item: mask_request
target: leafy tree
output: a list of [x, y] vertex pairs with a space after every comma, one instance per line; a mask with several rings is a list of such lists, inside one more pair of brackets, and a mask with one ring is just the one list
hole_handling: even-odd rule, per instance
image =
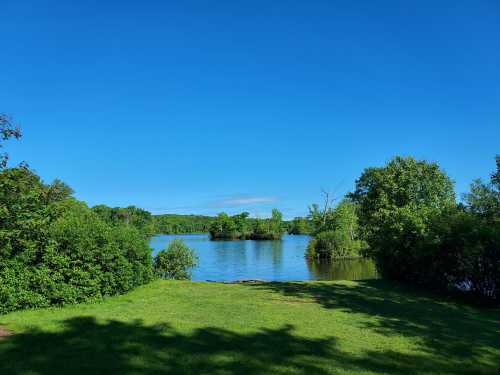
[[83, 302], [97, 299], [107, 295], [120, 294], [149, 281], [153, 276], [151, 251], [145, 238], [133, 227], [111, 226], [103, 221], [83, 203], [70, 197], [71, 189], [59, 181], [47, 185], [34, 173], [26, 167], [4, 169], [0, 174], [0, 313], [21, 309]]
[[235, 222], [235, 220], [225, 213], [220, 213], [210, 227], [210, 234], [212, 240], [223, 239], [237, 239], [242, 237], [242, 233], [238, 232], [238, 228]]
[[327, 231], [317, 234], [309, 243], [306, 254], [309, 259], [324, 259], [328, 260], [337, 259], [356, 258], [360, 256], [359, 252], [362, 248], [362, 242], [351, 238], [349, 232], [338, 229], [334, 231]]
[[28, 261], [32, 259], [38, 259], [43, 248], [48, 244], [48, 227], [60, 214], [60, 210], [54, 203], [58, 202], [60, 197], [51, 193], [51, 187], [44, 184], [38, 176], [26, 167], [5, 169], [0, 172], [0, 260], [4, 260], [19, 256]]
[[311, 221], [307, 218], [299, 217], [295, 217], [289, 224], [288, 233], [293, 235], [310, 234], [313, 230]]
[[161, 278], [182, 280], [187, 279], [191, 279], [191, 275], [190, 270], [198, 264], [198, 259], [194, 251], [187, 246], [182, 240], [178, 239], [172, 241], [166, 250], [159, 252], [154, 261], [155, 263], [155, 271]]
[[421, 254], [421, 246], [431, 234], [431, 220], [456, 204], [452, 181], [439, 167], [436, 163], [430, 163], [426, 161], [419, 161], [410, 157], [396, 157], [384, 167], [378, 168], [367, 168], [356, 183], [356, 190], [350, 196], [353, 202], [359, 205], [359, 215], [360, 223], [364, 228], [371, 255], [373, 255], [382, 274], [387, 277], [404, 280], [413, 280], [420, 279], [423, 274], [419, 271], [426, 264]]
[[497, 190], [500, 190], [500, 155], [497, 155], [496, 158], [496, 172], [492, 174], [491, 179], [492, 184], [496, 187]]
[[323, 232], [335, 230], [335, 222], [334, 211], [332, 207], [333, 201], [330, 197], [330, 193], [323, 190], [324, 198], [324, 204], [322, 210], [318, 204], [314, 204], [309, 207], [309, 217], [308, 217], [312, 224], [313, 228], [313, 235]]
[[327, 214], [320, 211], [314, 213], [318, 219], [314, 221], [319, 225], [314, 232], [314, 237], [309, 243], [306, 254], [309, 259], [328, 259], [351, 258], [362, 256], [361, 251], [366, 248], [366, 244], [361, 239], [356, 204], [344, 198], [335, 208], [329, 208]]
[[500, 299], [500, 220], [490, 220], [490, 218], [459, 207], [455, 207], [433, 218], [432, 223], [432, 235], [419, 246], [420, 252], [419, 254], [423, 268], [416, 272], [422, 284], [429, 284], [432, 288], [445, 289], [454, 289], [458, 286], [483, 299], [496, 300]]
[[484, 183], [479, 179], [473, 182], [470, 193], [469, 193], [464, 196], [468, 209], [472, 212], [490, 220], [494, 220], [500, 217], [500, 154], [496, 158], [496, 165], [497, 169], [495, 173], [492, 174], [490, 183]]
[[113, 208], [103, 205], [93, 206], [92, 210], [103, 220], [107, 223], [114, 226], [121, 226], [119, 225], [131, 226], [135, 228], [147, 238], [152, 236], [156, 231], [154, 219], [150, 212], [134, 206], [129, 206], [124, 208], [118, 207]]
[[272, 208], [272, 216], [270, 220], [270, 229], [273, 234], [277, 234], [281, 237], [283, 233], [283, 217], [282, 213], [278, 210], [274, 208], [273, 210]]
[[[11, 138], [19, 139], [21, 136], [21, 132], [19, 127], [15, 127], [12, 123], [11, 119], [6, 115], [0, 113], [0, 148], [3, 147], [2, 143]], [[0, 170], [5, 168], [7, 164], [8, 160], [8, 154], [4, 153], [0, 155]]]

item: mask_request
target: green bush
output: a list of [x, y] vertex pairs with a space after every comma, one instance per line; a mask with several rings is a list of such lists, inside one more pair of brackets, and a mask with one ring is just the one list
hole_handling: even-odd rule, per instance
[[288, 233], [292, 235], [305, 235], [310, 234], [313, 230], [311, 221], [307, 218], [299, 217], [297, 217], [288, 223]]
[[356, 258], [361, 256], [361, 251], [363, 248], [363, 242], [359, 240], [353, 239], [350, 236], [347, 232], [340, 230], [333, 231], [328, 231], [320, 233], [310, 240], [307, 250], [307, 257], [311, 259], [341, 259]]
[[155, 271], [159, 277], [167, 279], [174, 279], [178, 280], [191, 279], [191, 275], [190, 270], [197, 265], [198, 259], [194, 251], [187, 246], [182, 240], [176, 239], [170, 243], [167, 249], [163, 250], [157, 254], [154, 261]]
[[420, 273], [425, 275], [425, 279], [420, 281], [427, 284], [438, 285], [442, 288], [451, 288], [458, 286], [482, 298], [493, 300], [500, 298], [500, 220], [490, 220], [470, 212], [459, 209], [454, 209], [433, 220], [433, 230], [434, 234], [423, 247], [427, 256], [424, 271]]
[[0, 173], [0, 313], [20, 309], [77, 303], [99, 299], [105, 296], [123, 293], [149, 281], [153, 278], [152, 260], [147, 241], [137, 230], [131, 227], [108, 225], [83, 203], [69, 197], [70, 189], [59, 181], [47, 186], [31, 171], [25, 168], [6, 169]]

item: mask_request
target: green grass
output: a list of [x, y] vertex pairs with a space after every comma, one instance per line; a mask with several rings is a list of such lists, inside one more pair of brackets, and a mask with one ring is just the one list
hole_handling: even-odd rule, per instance
[[499, 374], [500, 354], [500, 311], [496, 309], [478, 309], [445, 300], [382, 281], [348, 282], [274, 283], [241, 285], [158, 281], [123, 296], [111, 298], [96, 304], [11, 313], [0, 317], [0, 324], [16, 333], [0, 341], [0, 375], [156, 374], [313, 374]]

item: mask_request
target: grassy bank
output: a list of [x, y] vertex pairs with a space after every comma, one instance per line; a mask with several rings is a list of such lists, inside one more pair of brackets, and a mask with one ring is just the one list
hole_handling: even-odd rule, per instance
[[498, 309], [482, 310], [436, 299], [383, 281], [349, 282], [275, 283], [239, 285], [161, 281], [142, 287], [126, 295], [108, 299], [98, 304], [19, 312], [0, 317], [0, 324], [15, 334], [0, 340], [0, 371], [1, 375], [118, 374], [402, 374], [498, 374], [500, 361], [500, 313]]

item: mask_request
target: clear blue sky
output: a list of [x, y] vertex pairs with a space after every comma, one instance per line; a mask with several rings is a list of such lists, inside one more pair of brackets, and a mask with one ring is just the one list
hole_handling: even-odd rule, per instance
[[134, 204], [156, 212], [197, 213], [210, 214], [245, 210], [264, 216], [274, 206], [282, 209], [287, 217], [306, 213], [308, 204], [321, 199], [320, 188], [346, 193], [365, 167], [381, 165], [397, 153], [438, 161], [456, 182], [457, 193], [465, 192], [473, 178], [486, 178], [494, 168], [494, 155], [500, 152], [500, 1], [480, 1], [289, 1], [52, 1], [2, 0], [0, 6], [0, 111], [12, 115], [22, 126], [25, 135], [21, 142], [9, 142], [7, 149], [15, 161], [25, 160], [47, 181], [57, 177], [72, 185], [78, 198], [93, 204], [103, 203], [114, 206]]

